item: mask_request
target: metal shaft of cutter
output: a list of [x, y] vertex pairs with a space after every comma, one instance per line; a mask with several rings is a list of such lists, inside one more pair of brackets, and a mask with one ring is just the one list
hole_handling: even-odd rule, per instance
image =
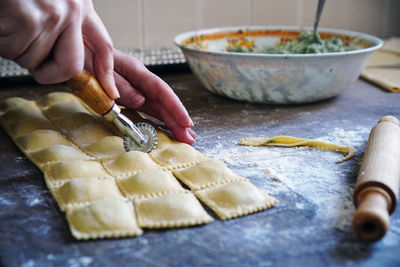
[[120, 108], [116, 105], [114, 104], [111, 110], [105, 114], [104, 115], [105, 118], [109, 120], [114, 122], [123, 135], [128, 136], [136, 143], [140, 145], [145, 145], [148, 141], [148, 137], [141, 132], [135, 125], [132, 121], [131, 121], [124, 115], [120, 113]]

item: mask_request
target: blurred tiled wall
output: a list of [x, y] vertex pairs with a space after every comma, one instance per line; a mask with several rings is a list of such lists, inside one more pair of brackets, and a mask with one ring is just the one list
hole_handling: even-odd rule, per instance
[[[116, 47], [123, 48], [142, 48], [173, 47], [173, 38], [179, 33], [192, 30], [214, 27], [245, 25], [287, 25], [312, 26], [318, 0], [94, 0], [95, 8], [109, 31]], [[353, 30], [369, 33], [384, 38], [394, 35], [400, 35], [400, 0], [326, 0], [325, 6], [320, 25], [326, 27]]]

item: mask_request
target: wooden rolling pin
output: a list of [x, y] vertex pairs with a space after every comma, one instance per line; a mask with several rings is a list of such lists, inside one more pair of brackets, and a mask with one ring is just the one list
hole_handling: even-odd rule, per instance
[[388, 230], [390, 223], [390, 214], [394, 213], [398, 197], [400, 173], [400, 123], [398, 119], [392, 116], [386, 116], [379, 120], [377, 124], [371, 131], [357, 181], [356, 187], [353, 198], [355, 205], [357, 209], [353, 218], [353, 227], [358, 236], [362, 239], [368, 241], [376, 241], [382, 238]]

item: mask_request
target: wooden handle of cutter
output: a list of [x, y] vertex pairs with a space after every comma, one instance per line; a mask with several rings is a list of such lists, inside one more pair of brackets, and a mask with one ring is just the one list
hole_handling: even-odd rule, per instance
[[86, 104], [96, 112], [102, 115], [106, 113], [112, 108], [114, 104], [114, 100], [109, 97], [103, 90], [98, 81], [89, 73], [84, 70], [81, 73], [73, 77], [67, 82], [73, 90], [75, 95], [82, 99]]
[[356, 187], [353, 198], [354, 203], [357, 208], [353, 218], [353, 227], [358, 236], [362, 239], [368, 241], [374, 241], [378, 240], [384, 236], [388, 229], [390, 224], [390, 219], [389, 215], [395, 210], [398, 196], [400, 172], [400, 122], [394, 116], [384, 116], [371, 131], [357, 181]]

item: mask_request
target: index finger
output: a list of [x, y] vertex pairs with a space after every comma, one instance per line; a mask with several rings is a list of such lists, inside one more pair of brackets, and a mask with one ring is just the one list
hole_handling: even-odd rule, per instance
[[99, 81], [102, 87], [107, 94], [113, 99], [119, 98], [119, 94], [115, 84], [113, 73], [114, 68], [113, 51], [113, 45], [110, 37], [105, 27], [98, 16], [95, 13], [85, 18], [82, 27], [82, 32], [85, 45], [92, 53], [92, 64], [94, 73], [96, 77]]
[[187, 111], [172, 89], [160, 78], [156, 75], [150, 72], [140, 61], [115, 50], [114, 54], [115, 56], [115, 67], [118, 72], [127, 79], [150, 101], [159, 102], [164, 110], [170, 114], [178, 124], [185, 128], [192, 127], [193, 123]]
[[83, 68], [84, 60], [84, 51], [80, 27], [76, 24], [72, 24], [71, 26], [65, 29], [63, 33], [59, 37], [53, 49], [53, 57], [46, 60], [35, 69], [31, 69], [30, 71], [35, 79], [40, 83], [46, 84], [62, 82], [81, 72]]

